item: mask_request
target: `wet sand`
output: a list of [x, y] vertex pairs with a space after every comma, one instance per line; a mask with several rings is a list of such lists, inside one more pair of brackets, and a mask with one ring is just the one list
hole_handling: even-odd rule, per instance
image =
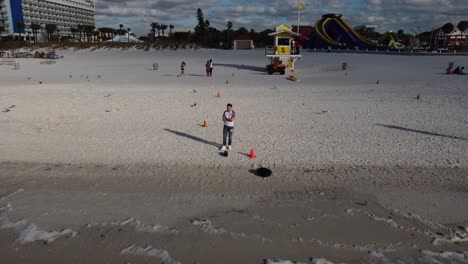
[[[271, 177], [265, 179], [255, 176], [252, 168], [244, 167], [221, 168], [185, 166], [169, 167], [162, 165], [130, 165], [2, 163], [0, 167], [2, 224], [24, 220], [37, 225], [38, 229], [46, 231], [72, 229], [77, 235], [66, 234], [49, 243], [41, 239], [22, 243], [20, 231], [10, 228], [0, 229], [0, 256], [9, 263], [163, 263], [163, 258], [149, 254], [151, 248], [166, 250], [170, 257], [164, 263], [262, 263], [263, 259], [287, 259], [310, 263], [313, 257], [321, 257], [333, 262], [358, 263], [389, 260], [420, 260], [427, 256], [420, 252], [465, 251], [468, 243], [443, 242], [447, 235], [456, 231], [463, 236], [467, 232], [462, 228], [468, 225], [468, 187], [467, 170], [459, 168], [375, 167], [343, 167], [292, 169], [275, 167]], [[121, 254], [122, 250], [133, 246], [147, 249], [147, 255]], [[392, 181], [392, 175], [398, 175], [399, 181]], [[434, 185], [435, 179], [440, 179], [441, 184]]]

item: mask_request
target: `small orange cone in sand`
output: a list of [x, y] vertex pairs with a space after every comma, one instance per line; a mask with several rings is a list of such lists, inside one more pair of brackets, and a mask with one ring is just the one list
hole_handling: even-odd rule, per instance
[[208, 121], [204, 120], [203, 128], [207, 128], [208, 126], [207, 127], [207, 122]]
[[420, 95], [418, 94], [416, 98], [418, 101], [420, 99]]
[[250, 152], [250, 156], [249, 154], [250, 159], [256, 158], [256, 156], [254, 152], [254, 151], [253, 147]]
[[219, 91], [218, 90], [217, 97], [217, 98], [221, 98], [221, 95]]

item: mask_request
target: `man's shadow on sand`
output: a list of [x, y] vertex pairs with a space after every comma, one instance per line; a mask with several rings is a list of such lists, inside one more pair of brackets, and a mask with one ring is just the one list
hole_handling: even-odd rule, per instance
[[249, 70], [259, 72], [266, 72], [266, 68], [264, 67], [253, 66], [249, 65], [239, 64], [229, 64], [217, 63], [212, 64], [215, 66], [222, 66], [227, 67], [240, 69], [245, 70]]
[[180, 136], [194, 140], [208, 145], [214, 146], [218, 148], [221, 147], [221, 144], [203, 139], [186, 133], [178, 131], [165, 128], [164, 130], [170, 132], [179, 136]]

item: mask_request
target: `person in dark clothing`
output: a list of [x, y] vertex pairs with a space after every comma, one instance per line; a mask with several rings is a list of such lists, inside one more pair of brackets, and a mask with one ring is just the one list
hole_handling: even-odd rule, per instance
[[460, 68], [458, 65], [453, 72], [453, 74], [460, 74]]
[[206, 74], [208, 78], [210, 75], [210, 60], [208, 60], [205, 65], [206, 70]]
[[185, 76], [185, 68], [186, 64], [184, 61], [182, 62], [180, 68], [181, 66], [181, 73], [179, 77]]

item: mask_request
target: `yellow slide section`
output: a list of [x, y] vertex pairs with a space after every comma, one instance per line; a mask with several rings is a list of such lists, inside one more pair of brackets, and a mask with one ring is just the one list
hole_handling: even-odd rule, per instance
[[377, 44], [372, 42], [368, 40], [363, 37], [350, 26], [345, 21], [340, 18], [335, 18], [335, 19], [342, 27], [348, 31], [352, 32], [353, 34], [357, 36], [360, 40], [368, 45], [375, 46], [377, 46]]

